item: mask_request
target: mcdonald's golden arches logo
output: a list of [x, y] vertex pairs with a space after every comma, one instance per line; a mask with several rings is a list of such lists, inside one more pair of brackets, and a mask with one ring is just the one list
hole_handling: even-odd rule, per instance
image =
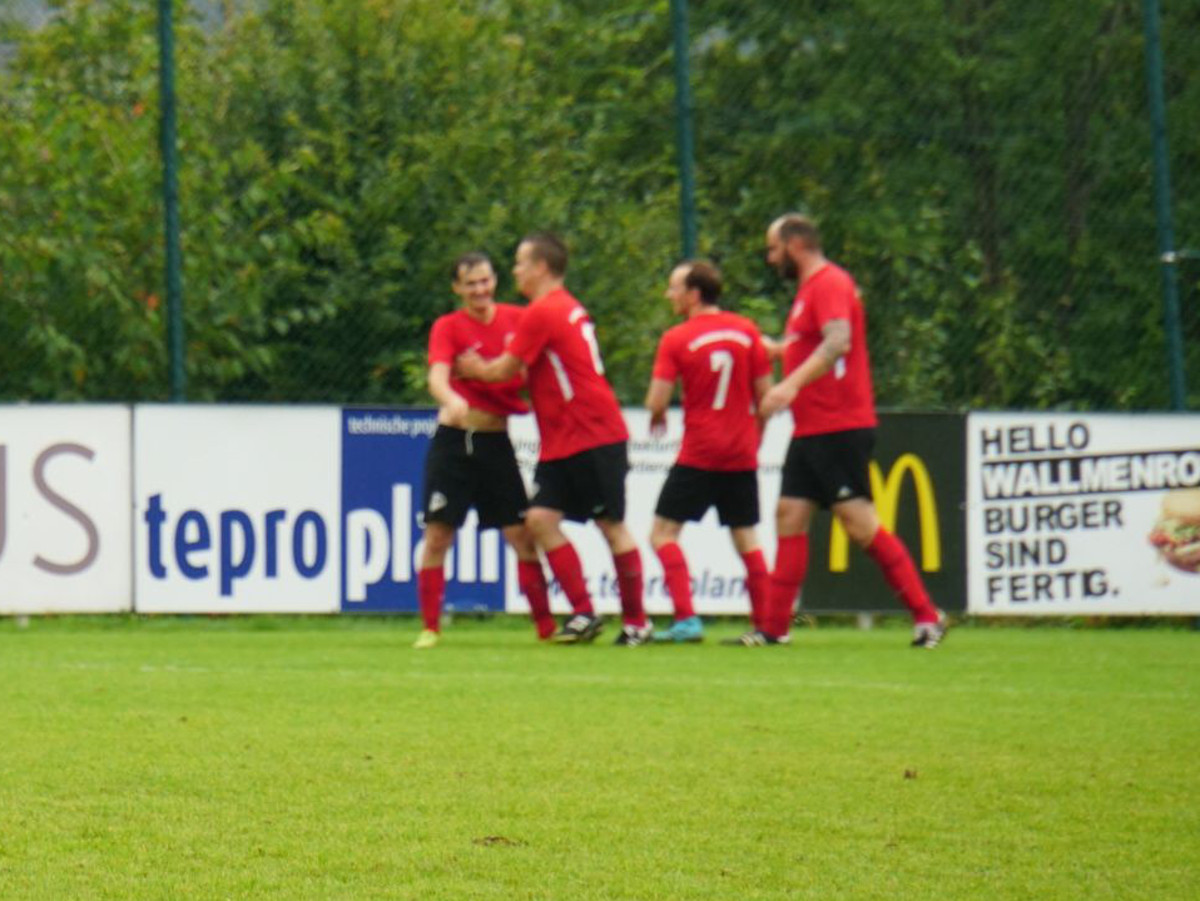
[[[941, 571], [941, 539], [934, 487], [927, 468], [919, 457], [908, 452], [896, 460], [885, 479], [877, 462], [871, 461], [869, 472], [872, 495], [882, 526], [890, 531], [895, 531], [900, 494], [905, 475], [911, 474], [917, 498], [920, 534], [921, 568], [927, 572]], [[831, 572], [846, 572], [849, 561], [849, 542], [845, 530], [837, 518], [833, 516], [829, 555], [829, 568]]]

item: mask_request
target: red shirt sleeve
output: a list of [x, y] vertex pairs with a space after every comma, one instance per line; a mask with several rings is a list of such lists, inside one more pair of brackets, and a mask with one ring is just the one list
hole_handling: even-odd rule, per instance
[[653, 378], [674, 382], [678, 375], [678, 369], [674, 356], [674, 343], [671, 339], [672, 335], [668, 333], [663, 336], [658, 347], [652, 373]]
[[550, 319], [544, 309], [536, 306], [532, 306], [526, 309], [518, 324], [507, 350], [524, 362], [526, 366], [531, 366], [539, 356], [549, 338], [550, 332]]
[[821, 329], [831, 320], [845, 319], [850, 322], [855, 292], [853, 282], [844, 278], [826, 278], [814, 285], [809, 299], [817, 327]]
[[453, 363], [456, 356], [453, 338], [453, 331], [449, 317], [443, 316], [436, 320], [430, 333], [428, 352], [428, 362], [430, 366], [436, 363]]

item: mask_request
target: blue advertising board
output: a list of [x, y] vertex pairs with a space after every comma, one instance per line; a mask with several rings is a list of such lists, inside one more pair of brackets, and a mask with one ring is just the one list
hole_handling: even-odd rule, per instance
[[[416, 573], [422, 534], [421, 509], [424, 462], [436, 424], [435, 410], [392, 410], [347, 408], [342, 411], [342, 561], [341, 608], [343, 612], [417, 612]], [[503, 539], [497, 530], [479, 531], [475, 511], [470, 512], [446, 561], [446, 609], [452, 611], [504, 611], [507, 560]]]

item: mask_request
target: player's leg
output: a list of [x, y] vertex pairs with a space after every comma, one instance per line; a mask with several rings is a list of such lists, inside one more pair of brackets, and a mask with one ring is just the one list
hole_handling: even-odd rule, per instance
[[518, 585], [529, 602], [531, 615], [541, 639], [548, 638], [555, 630], [556, 624], [550, 613], [547, 583], [534, 539], [524, 522], [528, 505], [526, 490], [511, 442], [506, 432], [477, 433], [470, 453], [475, 469], [475, 501], [481, 528], [500, 528], [518, 557]]
[[514, 550], [518, 559], [518, 584], [530, 607], [530, 615], [537, 629], [539, 639], [547, 639], [554, 633], [557, 624], [550, 612], [548, 588], [540, 557], [532, 535], [524, 525], [515, 525], [504, 528], [503, 533], [507, 541]]
[[650, 639], [650, 629], [643, 606], [643, 573], [640, 554], [634, 537], [624, 522], [625, 510], [625, 481], [629, 468], [626, 442], [621, 442], [591, 449], [581, 456], [591, 465], [590, 473], [581, 468], [577, 473], [576, 496], [589, 503], [592, 517], [602, 532], [612, 553], [622, 611], [623, 629], [617, 640], [618, 644], [639, 645]]
[[417, 583], [418, 602], [423, 624], [423, 629], [415, 644], [417, 648], [425, 649], [436, 645], [440, 631], [440, 621], [445, 591], [445, 574], [444, 569], [445, 557], [455, 538], [456, 530], [454, 526], [436, 521], [427, 523], [418, 562]]
[[746, 585], [750, 603], [752, 628], [761, 629], [769, 600], [770, 592], [770, 573], [767, 567], [764, 555], [758, 541], [756, 528], [752, 526], [730, 528], [731, 540], [746, 569]]
[[609, 546], [613, 558], [619, 597], [622, 609], [623, 630], [617, 640], [617, 644], [640, 645], [650, 639], [651, 629], [645, 614], [643, 600], [643, 574], [640, 555], [634, 537], [624, 522], [601, 517], [595, 520]]
[[777, 543], [775, 564], [771, 574], [768, 600], [763, 615], [763, 632], [777, 639], [785, 638], [788, 634], [796, 600], [807, 575], [809, 552], [809, 527], [819, 504], [808, 497], [780, 496], [776, 510], [776, 525]]
[[430, 648], [437, 644], [445, 589], [444, 561], [457, 531], [464, 521], [471, 504], [472, 486], [471, 462], [467, 453], [466, 431], [440, 425], [433, 436], [426, 460], [423, 490], [423, 517], [425, 531], [417, 568], [417, 594], [424, 627], [416, 643], [417, 648]]
[[711, 473], [689, 466], [677, 464], [670, 469], [657, 501], [651, 535], [651, 544], [663, 568], [665, 585], [673, 603], [674, 619], [672, 626], [657, 638], [662, 642], [690, 642], [703, 640], [702, 621], [695, 615], [690, 574], [686, 558], [678, 542], [684, 523], [701, 519], [713, 502]]
[[759, 521], [758, 473], [753, 470], [718, 473], [714, 475], [714, 499], [721, 524], [730, 529], [731, 539], [746, 569], [746, 585], [750, 603], [752, 628], [761, 631], [764, 625], [770, 594], [770, 577], [762, 551], [757, 540], [756, 527]]
[[678, 541], [684, 524], [656, 515], [651, 532], [651, 543], [662, 565], [665, 585], [673, 604], [674, 614], [672, 625], [666, 630], [657, 634], [654, 640], [666, 643], [692, 643], [703, 641], [703, 624], [694, 609], [690, 574], [686, 558]]
[[866, 498], [857, 498], [832, 505], [832, 510], [844, 527], [848, 537], [862, 548], [878, 566], [889, 586], [909, 611], [914, 621], [913, 645], [933, 648], [940, 642], [945, 630], [945, 617], [932, 602], [908, 550], [899, 538], [881, 526], [874, 503]]
[[653, 521], [650, 538], [651, 544], [663, 568], [665, 586], [673, 605], [675, 622], [692, 618], [695, 614], [692, 596], [690, 575], [686, 558], [679, 544], [683, 523], [657, 514]]
[[776, 527], [777, 543], [774, 567], [771, 574], [769, 595], [760, 631], [770, 638], [778, 640], [787, 638], [796, 599], [807, 575], [809, 548], [808, 532], [813, 516], [829, 490], [825, 472], [827, 455], [822, 435], [815, 438], [794, 438], [790, 444], [784, 463], [780, 497], [776, 509]]
[[536, 544], [544, 552], [551, 570], [567, 597], [574, 613], [592, 615], [594, 610], [583, 573], [581, 562], [573, 545], [562, 530], [563, 512], [550, 507], [531, 506], [526, 514], [525, 523]]
[[573, 509], [571, 471], [578, 465], [575, 457], [559, 460], [539, 462], [535, 471], [533, 492], [525, 518], [525, 524], [537, 545], [543, 552], [554, 576], [569, 601], [574, 614], [567, 622], [567, 626], [577, 617], [596, 618], [578, 554], [560, 526], [569, 513], [573, 515], [578, 512]]

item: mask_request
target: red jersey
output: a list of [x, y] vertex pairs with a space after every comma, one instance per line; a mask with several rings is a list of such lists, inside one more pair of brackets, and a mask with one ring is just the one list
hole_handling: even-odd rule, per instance
[[652, 377], [672, 382], [679, 378], [683, 384], [684, 436], [677, 463], [706, 470], [739, 471], [756, 469], [759, 441], [754, 388], [755, 380], [771, 373], [771, 365], [758, 328], [751, 320], [733, 313], [723, 311], [718, 313], [697, 315], [667, 331], [659, 343]]
[[565, 458], [589, 449], [628, 440], [628, 432], [614, 393], [606, 380], [593, 325], [584, 307], [565, 288], [558, 288], [533, 301], [527, 308], [508, 350], [527, 365], [531, 401], [539, 428], [541, 444], [540, 459], [544, 461]]
[[848, 272], [833, 263], [828, 263], [799, 286], [785, 328], [784, 371], [788, 374], [803, 363], [823, 341], [822, 327], [830, 320], [846, 319], [850, 326], [850, 349], [827, 373], [802, 389], [791, 406], [795, 436], [804, 436], [877, 426], [866, 338], [865, 315], [857, 287]]
[[[429, 337], [428, 362], [452, 364], [459, 355], [473, 349], [486, 360], [500, 356], [505, 352], [524, 313], [524, 309], [510, 304], [497, 303], [492, 321], [486, 324], [479, 322], [462, 309], [443, 315], [435, 321]], [[452, 389], [463, 397], [470, 407], [501, 416], [526, 413], [529, 407], [520, 393], [525, 381], [522, 374], [503, 382], [492, 383], [463, 379], [451, 375], [450, 382]]]

